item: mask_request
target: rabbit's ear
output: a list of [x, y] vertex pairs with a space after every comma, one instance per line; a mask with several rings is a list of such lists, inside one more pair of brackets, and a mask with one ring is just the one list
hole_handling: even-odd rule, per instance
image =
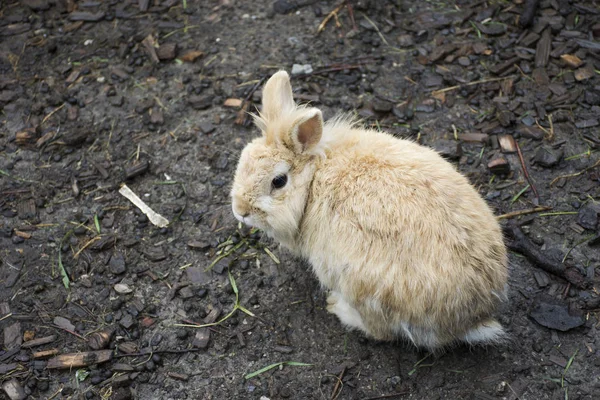
[[263, 90], [262, 99], [262, 114], [267, 121], [271, 121], [279, 117], [283, 114], [292, 111], [295, 107], [289, 76], [286, 72], [282, 70], [274, 74], [267, 82]]
[[294, 150], [298, 153], [309, 151], [315, 147], [321, 140], [323, 129], [323, 123], [322, 112], [316, 108], [309, 108], [303, 113], [301, 117], [295, 120], [290, 133], [290, 138], [293, 144]]

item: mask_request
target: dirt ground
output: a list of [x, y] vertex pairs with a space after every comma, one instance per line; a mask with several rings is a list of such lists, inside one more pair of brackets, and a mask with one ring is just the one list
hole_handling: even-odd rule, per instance
[[[0, 4], [0, 329], [3, 333], [0, 351], [0, 399], [97, 399], [596, 399], [600, 398], [599, 252], [598, 221], [600, 190], [600, 3], [595, 0], [542, 0], [528, 19], [528, 0], [393, 1], [227, 0], [145, 1], [4, 0]], [[510, 249], [510, 301], [497, 311], [511, 338], [507, 344], [488, 348], [459, 347], [433, 356], [403, 343], [378, 343], [345, 329], [325, 309], [325, 295], [307, 266], [258, 233], [238, 226], [230, 211], [228, 192], [239, 152], [257, 133], [243, 112], [256, 109], [264, 79], [279, 69], [292, 70], [297, 99], [321, 107], [328, 118], [340, 111], [355, 111], [369, 126], [418, 141], [441, 152], [479, 188], [506, 228]], [[159, 228], [118, 191], [123, 182], [170, 225]], [[62, 355], [76, 354], [77, 366], [70, 368]]]

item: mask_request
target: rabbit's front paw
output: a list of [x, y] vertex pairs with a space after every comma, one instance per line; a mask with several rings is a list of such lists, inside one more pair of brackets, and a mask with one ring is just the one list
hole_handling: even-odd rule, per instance
[[341, 322], [345, 325], [351, 328], [358, 329], [364, 332], [367, 332], [361, 316], [358, 311], [354, 308], [344, 299], [340, 293], [336, 292], [331, 292], [327, 299], [327, 310], [331, 313], [337, 315]]

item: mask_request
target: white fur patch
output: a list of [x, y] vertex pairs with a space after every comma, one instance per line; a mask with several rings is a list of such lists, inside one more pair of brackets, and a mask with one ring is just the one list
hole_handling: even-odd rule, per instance
[[500, 341], [504, 335], [504, 331], [501, 325], [496, 321], [490, 320], [469, 331], [468, 333], [464, 335], [463, 340], [470, 344], [479, 344], [492, 343]]
[[290, 166], [284, 161], [279, 161], [274, 167], [274, 169], [273, 176], [276, 177], [283, 174], [287, 174], [290, 170]]
[[337, 315], [341, 322], [343, 324], [351, 328], [355, 328], [367, 332], [362, 319], [362, 318], [356, 309], [355, 309], [344, 299], [340, 293], [332, 291], [327, 300], [328, 304], [328, 311]]

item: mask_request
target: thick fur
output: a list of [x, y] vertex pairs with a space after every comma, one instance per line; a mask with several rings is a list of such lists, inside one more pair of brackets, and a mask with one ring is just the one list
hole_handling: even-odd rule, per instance
[[[491, 210], [466, 178], [434, 151], [410, 141], [397, 139], [385, 133], [359, 128], [351, 121], [340, 117], [324, 124], [319, 109], [295, 106], [287, 73], [280, 71], [271, 77], [263, 91], [263, 111], [255, 120], [263, 135], [246, 146], [241, 155], [232, 187], [232, 208], [237, 219], [261, 229], [295, 254], [308, 259], [322, 285], [331, 291], [327, 307], [348, 327], [361, 330], [375, 339], [390, 341], [404, 336], [418, 346], [436, 350], [458, 341], [479, 344], [498, 342], [504, 330], [491, 316], [497, 305], [504, 297], [507, 274], [507, 257], [500, 228]], [[271, 180], [282, 173], [289, 175], [287, 185], [280, 189], [272, 189]]]

